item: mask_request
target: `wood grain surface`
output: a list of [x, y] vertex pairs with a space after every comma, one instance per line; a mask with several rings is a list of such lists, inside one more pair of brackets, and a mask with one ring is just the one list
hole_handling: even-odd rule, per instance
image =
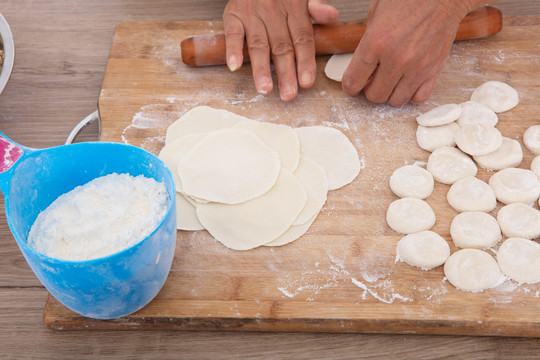
[[[538, 339], [493, 337], [345, 334], [196, 332], [186, 331], [85, 331], [55, 332], [46, 329], [41, 319], [47, 294], [24, 261], [8, 229], [2, 204], [0, 200], [0, 236], [3, 240], [0, 259], [0, 359], [36, 358], [42, 359], [105, 358], [115, 359], [196, 358], [283, 358], [368, 359], [383, 358], [438, 359], [536, 359], [540, 348]], [[170, 0], [148, 1], [138, 0], [48, 1], [7, 0], [2, 2], [0, 10], [11, 25], [17, 49], [17, 56], [13, 75], [5, 91], [0, 97], [0, 129], [13, 139], [25, 145], [36, 147], [46, 147], [62, 144], [73, 126], [82, 118], [95, 109], [115, 26], [119, 21], [160, 20], [166, 21], [219, 20], [226, 1], [209, 0], [187, 1]], [[504, 0], [497, 4], [505, 15], [540, 14], [540, 3], [535, 0]], [[368, 1], [344, 1], [332, 1], [340, 9], [343, 21], [365, 17]]]
[[[193, 34], [222, 32], [222, 22], [129, 22], [119, 24], [116, 30], [99, 99], [103, 140], [130, 143], [158, 154], [162, 147], [167, 126], [192, 107], [203, 104], [226, 109], [257, 120], [294, 126], [325, 125], [340, 129], [349, 137], [359, 152], [363, 169], [354, 183], [329, 194], [327, 203], [310, 229], [302, 238], [287, 246], [240, 251], [227, 249], [206, 232], [178, 231], [175, 260], [165, 287], [151, 304], [126, 318], [106, 322], [90, 320], [72, 313], [51, 298], [44, 314], [45, 324], [52, 329], [162, 328], [166, 329], [355, 332], [497, 335], [540, 337], [540, 285], [516, 286], [509, 281], [493, 289], [475, 294], [458, 291], [444, 279], [442, 267], [426, 272], [395, 261], [395, 246], [401, 237], [387, 226], [384, 216], [389, 204], [396, 199], [387, 185], [392, 171], [405, 164], [426, 162], [429, 154], [418, 147], [415, 138], [417, 115], [440, 104], [467, 102], [473, 89], [488, 80], [504, 81], [515, 87], [522, 98], [517, 109], [499, 115], [498, 128], [504, 136], [521, 140], [525, 129], [540, 122], [533, 116], [540, 110], [536, 95], [539, 89], [536, 79], [540, 76], [540, 51], [534, 44], [540, 43], [540, 17], [507, 17], [504, 31], [490, 38], [456, 43], [433, 98], [424, 104], [393, 108], [387, 105], [374, 105], [361, 98], [352, 98], [343, 93], [340, 84], [326, 78], [323, 69], [328, 57], [318, 58], [318, 81], [311, 89], [303, 91], [295, 101], [284, 104], [276, 93], [266, 96], [257, 95], [250, 80], [250, 66], [232, 74], [225, 66], [197, 68], [187, 66], [178, 60], [178, 43]], [[433, 230], [445, 237], [455, 252], [449, 233], [450, 223], [456, 214], [446, 201], [447, 185], [437, 184], [434, 192], [427, 200], [437, 214], [437, 223]], [[526, 150], [522, 167], [529, 168], [533, 155]], [[478, 177], [486, 182], [492, 173], [480, 170]]]

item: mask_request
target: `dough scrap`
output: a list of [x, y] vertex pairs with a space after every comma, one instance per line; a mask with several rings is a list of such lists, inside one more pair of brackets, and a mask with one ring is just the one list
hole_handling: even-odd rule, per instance
[[445, 262], [450, 255], [450, 249], [445, 239], [436, 233], [428, 230], [407, 235], [400, 239], [396, 248], [397, 257], [406, 263], [412, 266], [418, 267], [424, 270], [428, 270], [439, 266], [445, 263]]
[[483, 169], [499, 171], [506, 168], [519, 166], [523, 159], [523, 152], [520, 143], [516, 140], [505, 137], [502, 137], [502, 145], [494, 152], [479, 156], [474, 156], [473, 158]]
[[540, 237], [540, 211], [533, 208], [532, 207], [522, 203], [512, 203], [501, 208], [497, 215], [497, 220], [503, 234], [508, 237], [518, 237], [528, 239], [534, 239]]
[[527, 148], [528, 149], [535, 155], [540, 155], [540, 125], [536, 125], [529, 127], [525, 132], [523, 138], [524, 143]]
[[470, 292], [479, 292], [497, 286], [506, 279], [500, 270], [496, 260], [490, 255], [482, 250], [474, 249], [463, 249], [454, 253], [449, 257], [444, 266], [444, 272], [449, 282], [459, 290]]
[[505, 83], [497, 81], [488, 81], [476, 88], [471, 95], [470, 100], [484, 105], [493, 110], [494, 112], [499, 113], [507, 111], [515, 107], [519, 102], [519, 97], [517, 91], [509, 85]]
[[448, 203], [458, 212], [473, 211], [489, 212], [496, 208], [497, 200], [494, 191], [487, 183], [475, 177], [470, 176], [456, 181], [450, 188], [447, 194]]
[[502, 272], [509, 278], [521, 284], [524, 283], [532, 284], [540, 282], [540, 244], [533, 241], [521, 238], [510, 238], [502, 243], [497, 252], [497, 261]]
[[434, 225], [436, 221], [435, 213], [428, 203], [422, 200], [414, 198], [402, 198], [391, 203], [387, 211], [386, 218], [388, 225], [395, 231], [402, 234], [409, 234], [431, 229]]
[[442, 183], [451, 185], [460, 179], [471, 176], [476, 176], [477, 172], [477, 168], [473, 160], [459, 149], [452, 147], [443, 147], [434, 151], [429, 157], [427, 165], [427, 170], [433, 175], [434, 179]]
[[427, 127], [419, 125], [416, 132], [416, 139], [419, 146], [423, 149], [430, 152], [442, 147], [452, 147], [456, 145], [455, 140], [455, 134], [460, 128], [456, 122], [452, 122], [448, 124], [437, 126]]
[[231, 204], [239, 203], [250, 200], [267, 192], [275, 183], [279, 174], [281, 166], [279, 155], [261, 140], [252, 131], [237, 129], [225, 129], [210, 133], [193, 147], [192, 150], [178, 163], [178, 173], [184, 192], [191, 196], [209, 201]]
[[435, 108], [423, 114], [419, 115], [416, 119], [419, 125], [424, 126], [438, 126], [446, 124], [453, 122], [459, 118], [461, 113], [461, 109], [460, 105], [456, 104], [446, 104]]
[[319, 214], [314, 214], [305, 224], [292, 225], [282, 234], [278, 238], [268, 243], [264, 244], [264, 246], [280, 246], [285, 245], [292, 242], [297, 239], [301, 236], [305, 234], [312, 224], [318, 215]]
[[454, 217], [451, 224], [450, 231], [451, 236], [456, 247], [463, 248], [487, 249], [497, 244], [502, 238], [500, 227], [496, 219], [488, 213], [475, 211], [476, 212], [463, 212]]
[[250, 119], [222, 109], [217, 109], [207, 106], [198, 106], [193, 108], [180, 117], [179, 119], [169, 126], [167, 130], [165, 144], [169, 143], [179, 138], [189, 134], [210, 132], [227, 128], [229, 128], [238, 123], [244, 121], [251, 121]]
[[299, 136], [301, 148], [303, 154], [323, 167], [327, 175], [329, 190], [334, 190], [342, 187], [353, 181], [360, 172], [361, 165], [357, 150], [347, 137], [340, 130], [324, 126], [310, 126], [297, 128], [295, 130]]
[[227, 247], [236, 250], [248, 250], [275, 240], [290, 227], [306, 203], [306, 193], [302, 184], [289, 170], [282, 169], [276, 183], [269, 191], [254, 199], [234, 205], [217, 203], [198, 204], [196, 212], [201, 223], [210, 233], [213, 237]]
[[430, 196], [434, 187], [434, 179], [430, 172], [416, 165], [405, 165], [395, 170], [391, 176], [389, 182], [391, 190], [398, 196], [402, 198], [408, 197], [413, 198], [424, 199]]
[[305, 206], [293, 223], [293, 225], [299, 225], [304, 224], [310, 220], [314, 216], [318, 214], [326, 202], [328, 189], [328, 181], [324, 169], [319, 165], [305, 156], [302, 156], [296, 169], [293, 173], [302, 184], [306, 192], [307, 198]]
[[203, 230], [204, 228], [200, 222], [196, 214], [196, 209], [191, 202], [187, 200], [183, 194], [176, 192], [176, 202], [177, 230], [185, 230], [192, 231]]
[[480, 103], [472, 101], [467, 101], [460, 104], [461, 108], [461, 113], [460, 117], [457, 121], [458, 126], [464, 126], [476, 124], [484, 124], [494, 126], [498, 123], [498, 117], [496, 113], [488, 107]]
[[540, 155], [538, 155], [532, 160], [531, 165], [531, 171], [533, 171], [540, 179]]
[[351, 61], [354, 53], [346, 53], [342, 54], [335, 54], [331, 56], [327, 63], [325, 67], [325, 75], [329, 78], [336, 81], [341, 82], [344, 73]]
[[505, 204], [520, 202], [527, 204], [533, 204], [540, 196], [540, 179], [530, 170], [518, 168], [506, 168], [492, 175], [489, 180], [489, 184], [493, 189], [498, 200]]
[[233, 126], [234, 129], [239, 129], [250, 130], [271, 148], [277, 152], [281, 161], [282, 167], [294, 172], [294, 171], [298, 165], [300, 154], [300, 145], [298, 136], [293, 128], [287, 125], [270, 123], [251, 120], [241, 122]]
[[464, 152], [470, 155], [476, 156], [489, 154], [499, 149], [502, 144], [502, 135], [497, 129], [489, 125], [481, 124], [477, 124], [473, 125], [468, 125], [460, 128], [455, 135], [455, 141], [458, 147]]

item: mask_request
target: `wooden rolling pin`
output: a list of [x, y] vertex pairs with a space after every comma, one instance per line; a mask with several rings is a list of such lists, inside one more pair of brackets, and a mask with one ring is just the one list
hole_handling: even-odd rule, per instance
[[[325, 55], [354, 52], [366, 28], [366, 20], [357, 20], [346, 22], [339, 22], [329, 25], [313, 25], [316, 55]], [[192, 66], [205, 66], [226, 64], [225, 34], [221, 34], [199, 35], [184, 39], [181, 43], [181, 52], [183, 63]], [[488, 37], [497, 33], [502, 29], [502, 14], [500, 10], [491, 6], [484, 6], [469, 13], [460, 24], [455, 40], [462, 40]], [[249, 57], [245, 43], [243, 52], [244, 62], [249, 62]]]

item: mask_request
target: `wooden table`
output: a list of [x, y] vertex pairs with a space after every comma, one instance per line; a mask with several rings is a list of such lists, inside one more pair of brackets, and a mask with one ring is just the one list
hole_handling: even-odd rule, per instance
[[[540, 348], [540, 339], [484, 337], [342, 334], [182, 332], [166, 331], [136, 331], [128, 332], [96, 331], [56, 332], [45, 329], [41, 319], [47, 294], [22, 257], [8, 228], [2, 203], [0, 209], [0, 235], [2, 242], [0, 261], [0, 358], [138, 358], [174, 357], [197, 358], [237, 358], [241, 356], [249, 358], [392, 358], [460, 358], [475, 359], [498, 358], [537, 358]], [[50, 1], [5, 0], [0, 10], [11, 25], [17, 50], [15, 69], [7, 88], [0, 97], [0, 129], [8, 136], [21, 144], [33, 147], [48, 147], [63, 143], [71, 128], [82, 118], [95, 109], [115, 25], [120, 21], [133, 20], [210, 20], [219, 19], [226, 1], [209, 0], [187, 1], [176, 0], [144, 1], [140, 0]], [[535, 0], [507, 0], [498, 4], [505, 15], [540, 14], [540, 3]], [[365, 17], [368, 0], [356, 1], [334, 1], [346, 19]]]

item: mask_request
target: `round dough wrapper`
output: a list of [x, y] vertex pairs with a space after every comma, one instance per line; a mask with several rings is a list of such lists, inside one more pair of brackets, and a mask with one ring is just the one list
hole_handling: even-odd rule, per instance
[[181, 181], [178, 174], [178, 163], [190, 152], [193, 147], [207, 135], [207, 133], [200, 133], [198, 134], [192, 134], [184, 136], [168, 143], [164, 146], [158, 156], [165, 164], [170, 169], [177, 192], [183, 193]]
[[328, 181], [324, 169], [319, 165], [310, 159], [304, 156], [301, 156], [299, 164], [294, 173], [294, 174], [302, 184], [304, 186], [307, 196], [306, 204], [298, 216], [293, 223], [293, 225], [299, 225], [304, 224], [309, 221], [310, 218], [318, 214], [326, 202], [328, 189]]
[[523, 139], [525, 145], [532, 153], [536, 155], [540, 155], [540, 125], [535, 125], [530, 127], [525, 131]]
[[464, 152], [470, 155], [476, 156], [489, 154], [499, 149], [502, 144], [502, 135], [497, 129], [489, 125], [481, 124], [474, 125], [470, 125], [460, 128], [455, 135], [455, 141], [458, 147]]
[[535, 157], [531, 163], [531, 171], [533, 171], [540, 179], [540, 155], [539, 155]]
[[398, 243], [396, 249], [397, 255], [399, 259], [412, 266], [418, 267], [424, 270], [428, 270], [444, 264], [447, 259], [450, 255], [450, 249], [445, 239], [436, 233], [431, 231], [421, 231], [421, 232], [410, 234], [403, 237]]
[[431, 229], [434, 225], [436, 221], [435, 213], [428, 203], [422, 200], [414, 198], [401, 198], [391, 203], [387, 211], [386, 218], [388, 225], [395, 231], [402, 234], [409, 234]]
[[458, 212], [473, 211], [489, 212], [496, 208], [497, 200], [494, 191], [487, 183], [477, 178], [471, 176], [457, 181], [450, 188], [447, 194], [448, 203]]
[[329, 78], [336, 81], [341, 82], [344, 73], [351, 61], [354, 53], [347, 53], [343, 54], [335, 54], [331, 56], [327, 63], [325, 67], [325, 75]]
[[506, 168], [519, 166], [523, 159], [523, 152], [520, 143], [516, 140], [504, 137], [502, 139], [502, 144], [498, 150], [488, 154], [480, 156], [474, 156], [473, 158], [483, 169], [499, 171]]
[[209, 201], [234, 204], [250, 200], [267, 192], [275, 183], [280, 171], [281, 165], [279, 155], [261, 140], [252, 131], [237, 129], [226, 129], [210, 133], [198, 143], [191, 150], [178, 164], [178, 172], [185, 194]]
[[416, 132], [416, 139], [419, 146], [423, 149], [430, 152], [442, 147], [452, 147], [456, 145], [454, 137], [456, 132], [460, 129], [459, 125], [455, 122], [451, 122], [451, 123], [439, 126], [427, 127], [419, 125]]
[[444, 266], [444, 273], [449, 282], [459, 290], [470, 292], [479, 292], [497, 286], [506, 279], [500, 270], [496, 260], [492, 256], [485, 252], [477, 249], [463, 249], [454, 253], [449, 257]]
[[300, 145], [297, 133], [295, 132], [293, 128], [287, 125], [262, 122], [252, 120], [238, 123], [232, 127], [238, 129], [250, 130], [256, 134], [261, 140], [278, 153], [283, 168], [294, 171], [298, 165], [300, 154]]
[[492, 175], [489, 180], [489, 184], [493, 189], [498, 200], [505, 204], [520, 202], [527, 204], [533, 204], [540, 196], [540, 180], [535, 173], [529, 170], [518, 168], [506, 168]]
[[532, 284], [540, 282], [540, 244], [533, 241], [521, 238], [510, 238], [502, 243], [497, 252], [497, 261], [502, 272], [509, 278], [519, 283], [525, 283]]
[[498, 117], [496, 113], [485, 105], [472, 101], [468, 101], [460, 104], [461, 108], [461, 113], [460, 117], [457, 121], [458, 126], [464, 126], [476, 124], [485, 124], [491, 126], [495, 126], [498, 122]]
[[251, 121], [250, 119], [222, 109], [217, 109], [207, 106], [199, 106], [190, 110], [183, 115], [176, 121], [168, 127], [165, 142], [166, 144], [186, 135], [191, 134], [209, 132], [229, 128], [238, 123], [244, 121]]
[[451, 224], [450, 231], [451, 236], [456, 247], [463, 248], [467, 248], [486, 249], [491, 247], [498, 243], [502, 238], [500, 227], [496, 219], [488, 213], [482, 212], [463, 212], [454, 217]]
[[407, 198], [405, 197], [413, 198], [424, 199], [430, 196], [434, 187], [434, 179], [430, 172], [416, 165], [405, 165], [395, 170], [390, 178], [390, 188], [396, 195], [402, 198]]
[[293, 225], [281, 235], [276, 239], [268, 243], [264, 244], [264, 246], [280, 246], [288, 244], [294, 241], [306, 233], [308, 229], [309, 229], [316, 218], [318, 214], [313, 215], [306, 223], [297, 225]]
[[424, 126], [438, 126], [446, 124], [453, 122], [459, 118], [461, 113], [461, 107], [457, 104], [446, 104], [435, 108], [423, 114], [419, 115], [416, 119], [419, 125]]
[[334, 128], [323, 126], [309, 126], [295, 129], [299, 137], [302, 153], [303, 154], [323, 167], [327, 175], [329, 190], [334, 190], [342, 187], [353, 181], [360, 172], [361, 165], [357, 150], [347, 137], [340, 131]]
[[306, 194], [303, 186], [297, 178], [288, 170], [282, 169], [275, 185], [266, 193], [252, 200], [233, 205], [217, 203], [198, 204], [196, 212], [201, 224], [220, 242], [227, 247], [236, 250], [248, 250], [275, 240], [290, 227], [306, 203]]
[[192, 231], [203, 230], [204, 228], [200, 222], [196, 214], [196, 209], [191, 202], [186, 199], [183, 194], [176, 192], [176, 202], [177, 230], [185, 230]]
[[471, 176], [476, 176], [477, 172], [477, 168], [473, 160], [459, 149], [452, 147], [444, 147], [434, 151], [429, 157], [427, 165], [427, 170], [433, 175], [434, 179], [442, 183], [450, 185], [463, 178]]
[[497, 215], [497, 220], [503, 234], [508, 237], [518, 237], [528, 239], [534, 239], [540, 237], [540, 211], [533, 208], [532, 207], [522, 203], [515, 203], [504, 206], [500, 209]]
[[494, 112], [499, 113], [507, 111], [515, 107], [519, 101], [518, 92], [512, 87], [505, 83], [497, 81], [488, 81], [474, 90], [471, 96], [470, 100], [484, 105], [493, 110]]

